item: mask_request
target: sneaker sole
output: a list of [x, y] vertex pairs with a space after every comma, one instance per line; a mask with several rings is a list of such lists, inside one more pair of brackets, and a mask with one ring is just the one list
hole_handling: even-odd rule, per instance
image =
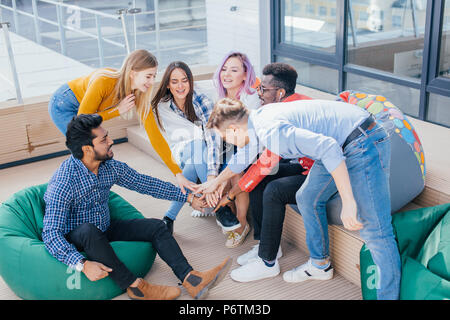
[[317, 280], [322, 281], [331, 280], [333, 278], [334, 274], [330, 275], [332, 276], [328, 276], [323, 278], [312, 277], [303, 279], [304, 280], [293, 280], [295, 281], [287, 280], [284, 277], [283, 275], [283, 279], [285, 282], [294, 283], [298, 283], [313, 280]]
[[239, 223], [236, 225], [230, 227], [226, 227], [222, 225], [219, 221], [219, 220], [216, 219], [217, 224], [225, 231], [227, 232], [228, 231], [232, 231], [236, 229], [241, 227], [241, 224]]
[[232, 262], [232, 258], [229, 258], [227, 262], [222, 269], [218, 272], [216, 276], [205, 288], [200, 291], [194, 299], [196, 299], [201, 300], [206, 298], [208, 294], [210, 289], [214, 288], [215, 286], [221, 282], [228, 273], [229, 269], [231, 268]]
[[215, 216], [215, 213], [213, 212], [209, 213], [204, 213], [197, 215], [192, 215], [191, 213], [191, 217], [198, 218], [202, 218], [206, 217]]
[[237, 282], [243, 282], [241, 283], [250, 282], [261, 280], [278, 276], [280, 273], [280, 269], [278, 269], [278, 272], [270, 275], [266, 275], [258, 278], [252, 279], [244, 279], [238, 280], [232, 277], [230, 273], [230, 275], [231, 279]]

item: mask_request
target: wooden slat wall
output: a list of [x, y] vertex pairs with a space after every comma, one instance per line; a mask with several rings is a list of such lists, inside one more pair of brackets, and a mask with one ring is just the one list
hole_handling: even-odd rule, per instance
[[[22, 160], [66, 150], [65, 143], [65, 138], [52, 122], [48, 112], [48, 107], [49, 96], [42, 96], [24, 102], [24, 105], [8, 107], [0, 109], [0, 164]], [[105, 122], [104, 126], [110, 132], [110, 136], [114, 139], [122, 138], [126, 137], [126, 127], [138, 123], [136, 119], [130, 120], [125, 120], [120, 118], [116, 118], [109, 121]]]

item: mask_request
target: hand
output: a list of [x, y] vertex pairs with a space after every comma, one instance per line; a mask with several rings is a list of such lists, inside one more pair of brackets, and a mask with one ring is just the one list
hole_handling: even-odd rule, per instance
[[213, 180], [209, 180], [203, 184], [197, 185], [193, 188], [193, 191], [196, 193], [212, 193], [216, 191], [219, 186], [218, 182], [217, 184], [217, 179], [211, 179]]
[[345, 228], [352, 231], [356, 231], [362, 229], [363, 227], [362, 223], [357, 219], [357, 207], [356, 202], [354, 200], [342, 201], [341, 219]]
[[176, 176], [176, 179], [179, 186], [183, 194], [186, 194], [186, 190], [184, 189], [186, 188], [192, 191], [195, 191], [195, 187], [199, 186], [193, 182], [190, 181], [184, 177], [182, 173], [178, 173]]
[[230, 181], [226, 181], [220, 184], [219, 185], [217, 189], [217, 191], [220, 199], [223, 195], [223, 192], [225, 188], [226, 188], [229, 182]]
[[229, 204], [230, 203], [231, 203], [230, 199], [229, 201], [226, 195], [222, 197], [217, 205], [214, 210], [214, 212], [218, 212], [216, 211], [220, 209], [220, 208], [225, 206]]
[[96, 281], [106, 277], [110, 274], [108, 273], [113, 271], [112, 269], [98, 262], [86, 260], [84, 264], [83, 270], [82, 270], [88, 279], [92, 281]]
[[[205, 191], [205, 196], [201, 199], [206, 198], [206, 202], [208, 203], [209, 207], [215, 207], [221, 197], [222, 191], [224, 190], [222, 190], [219, 192], [221, 185], [217, 184], [216, 190], [210, 193], [206, 193]], [[217, 182], [216, 177], [215, 175], [210, 175], [207, 177], [207, 181], [213, 181]]]
[[122, 115], [126, 113], [132, 109], [134, 106], [135, 108], [135, 95], [133, 94], [131, 94], [127, 96], [118, 104], [117, 108], [119, 112], [120, 115]]
[[193, 199], [191, 207], [196, 210], [203, 212], [206, 207], [208, 206], [206, 202], [200, 198], [193, 196]]
[[207, 204], [208, 204], [208, 207], [215, 207], [217, 204], [220, 198], [217, 191], [216, 191], [212, 193], [205, 193], [204, 196], [201, 197], [201, 199], [205, 199]]

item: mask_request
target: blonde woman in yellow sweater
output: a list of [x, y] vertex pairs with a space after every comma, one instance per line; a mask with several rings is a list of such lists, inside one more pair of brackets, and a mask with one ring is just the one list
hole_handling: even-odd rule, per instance
[[134, 107], [137, 114], [148, 135], [151, 144], [164, 162], [176, 177], [181, 190], [185, 193], [185, 188], [191, 189], [195, 184], [184, 177], [182, 171], [172, 157], [171, 151], [166, 141], [162, 135], [156, 123], [150, 104], [152, 87], [156, 76], [158, 63], [156, 57], [146, 50], [137, 50], [130, 53], [125, 60], [120, 70], [116, 70], [108, 68], [95, 70], [90, 75], [72, 80], [60, 87], [52, 96], [49, 103], [49, 113], [55, 125], [65, 135], [68, 124], [73, 117], [79, 114], [99, 114], [105, 121], [118, 116], [127, 116]]

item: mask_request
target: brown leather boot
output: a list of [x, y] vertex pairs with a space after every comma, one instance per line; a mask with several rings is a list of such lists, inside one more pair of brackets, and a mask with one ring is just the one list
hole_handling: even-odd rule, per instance
[[130, 298], [134, 300], [171, 300], [175, 299], [180, 296], [181, 290], [177, 287], [158, 285], [154, 285], [149, 283], [142, 279], [141, 279], [137, 287], [131, 287], [127, 288], [127, 293]]
[[219, 283], [225, 277], [229, 270], [231, 266], [232, 262], [232, 258], [226, 258], [221, 264], [207, 271], [203, 272], [196, 271], [194, 270], [189, 273], [183, 281], [183, 285], [186, 289], [190, 296], [196, 299], [202, 299], [206, 298], [209, 289], [210, 289]]

